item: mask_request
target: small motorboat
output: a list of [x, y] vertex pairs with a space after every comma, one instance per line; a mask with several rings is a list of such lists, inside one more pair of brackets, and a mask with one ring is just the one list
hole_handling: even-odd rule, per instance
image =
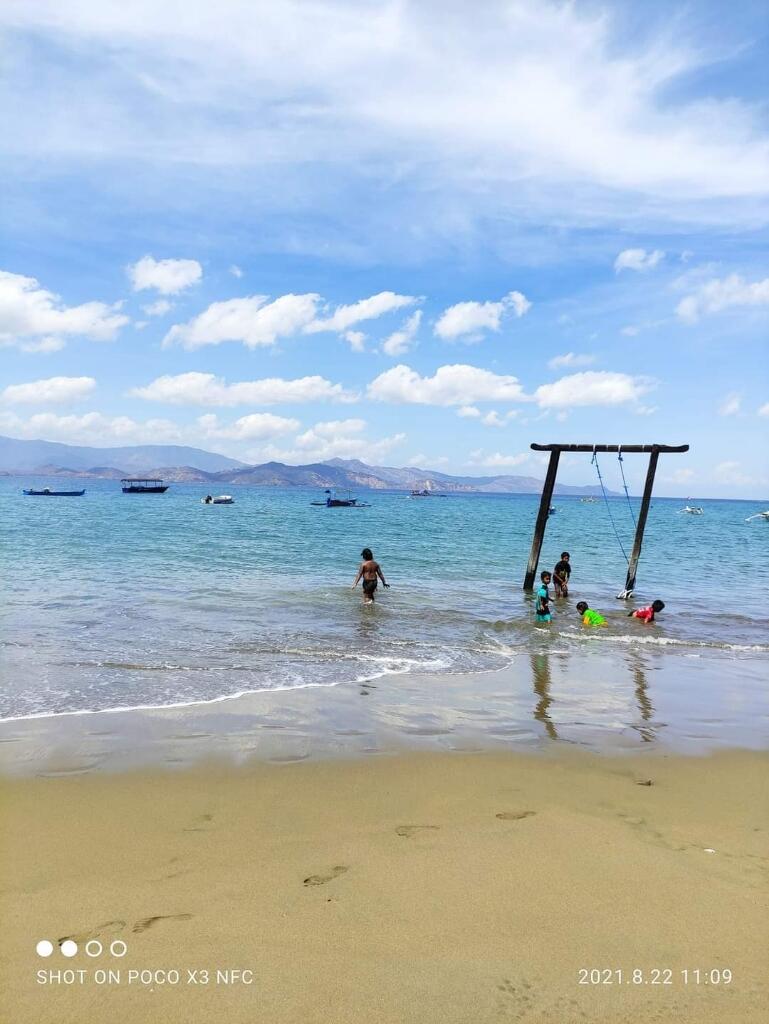
[[318, 507], [335, 508], [362, 508], [371, 507], [368, 503], [360, 501], [356, 498], [349, 497], [345, 498], [340, 498], [334, 497], [331, 491], [327, 490], [325, 500], [311, 502], [311, 505]]
[[679, 510], [679, 513], [684, 513], [692, 515], [704, 515], [704, 508], [697, 506], [691, 506], [687, 504], [684, 508]]
[[427, 488], [420, 490], [412, 490], [408, 497], [412, 499], [428, 498], [435, 497], [446, 498], [445, 494], [437, 493]]
[[234, 498], [229, 495], [224, 495], [214, 496], [208, 495], [200, 501], [205, 505], [229, 505], [234, 504]]
[[550, 506], [548, 510], [548, 517], [557, 513], [558, 509], [552, 506]]
[[765, 521], [769, 521], [769, 510], [757, 513], [747, 518], [745, 521], [748, 522], [755, 519], [762, 519]]
[[152, 494], [165, 493], [168, 489], [168, 485], [164, 485], [162, 479], [152, 478], [121, 478], [122, 492], [125, 494]]
[[587, 504], [597, 503], [597, 498], [590, 496], [582, 497], [579, 499], [580, 503], [589, 503]]
[[83, 496], [85, 493], [85, 489], [80, 490], [64, 491], [52, 490], [49, 488], [41, 489], [23, 489], [23, 494], [29, 496], [72, 497]]

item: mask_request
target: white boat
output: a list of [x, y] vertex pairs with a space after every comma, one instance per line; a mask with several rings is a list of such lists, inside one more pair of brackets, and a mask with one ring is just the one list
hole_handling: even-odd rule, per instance
[[769, 510], [757, 513], [747, 518], [746, 523], [754, 519], [762, 519], [769, 522]]
[[209, 495], [202, 499], [201, 498], [201, 503], [208, 505], [214, 504], [215, 505], [230, 505], [234, 503], [234, 498], [229, 495], [225, 495], [213, 496]]
[[694, 506], [688, 505], [679, 511], [681, 513], [685, 513], [693, 515], [703, 515], [704, 511], [702, 507]]

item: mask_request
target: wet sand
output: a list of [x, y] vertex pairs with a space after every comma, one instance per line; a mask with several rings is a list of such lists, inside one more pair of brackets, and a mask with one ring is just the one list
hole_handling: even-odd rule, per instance
[[[766, 956], [769, 931], [767, 753], [740, 751], [690, 758], [663, 752], [601, 756], [566, 747], [555, 753], [422, 753], [284, 764], [222, 760], [174, 770], [153, 767], [121, 772], [44, 773], [44, 751], [38, 749], [40, 774], [1, 780], [2, 846], [1, 1018], [15, 1024], [91, 1024], [115, 1022], [306, 1024], [521, 1021], [566, 1024], [579, 1021], [750, 1024], [767, 1019]], [[38, 958], [34, 944], [42, 938], [79, 943], [77, 956]], [[128, 982], [128, 970], [180, 970], [179, 984]], [[126, 942], [126, 956], [89, 958], [82, 947], [90, 940]], [[86, 970], [83, 984], [38, 984], [37, 971]], [[216, 984], [216, 970], [253, 970], [253, 983]], [[610, 983], [580, 984], [580, 969], [621, 971]], [[120, 971], [120, 983], [96, 985], [96, 969]], [[712, 970], [733, 972], [731, 984], [715, 983]]]

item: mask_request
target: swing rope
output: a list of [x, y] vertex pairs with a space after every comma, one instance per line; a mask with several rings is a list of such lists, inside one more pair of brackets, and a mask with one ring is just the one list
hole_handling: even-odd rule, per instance
[[618, 457], [622, 479], [623, 486], [628, 505], [635, 530], [637, 526], [635, 515], [629, 494], [628, 487], [625, 476], [623, 462], [624, 462], [620, 446]]
[[618, 544], [626, 562], [629, 566], [629, 558], [624, 547], [613, 517], [605, 486], [603, 480], [596, 452], [594, 447], [591, 463], [595, 465], [597, 474], [610, 522], [614, 531]]

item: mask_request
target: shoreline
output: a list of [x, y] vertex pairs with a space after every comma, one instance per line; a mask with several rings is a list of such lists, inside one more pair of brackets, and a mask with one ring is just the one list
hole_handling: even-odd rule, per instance
[[281, 762], [345, 757], [393, 755], [410, 751], [546, 750], [551, 746], [574, 746], [608, 754], [656, 750], [696, 754], [724, 748], [769, 749], [769, 699], [763, 679], [764, 659], [742, 659], [738, 687], [724, 687], [724, 657], [694, 658], [687, 652], [632, 652], [621, 657], [587, 643], [580, 650], [514, 654], [505, 666], [472, 673], [383, 673], [360, 680], [267, 689], [177, 706], [62, 713], [0, 722], [0, 775], [63, 775], [149, 766], [185, 767], [214, 757], [239, 763], [249, 759]]
[[[55, 1024], [112, 1019], [131, 1024], [147, 1020], [279, 1024], [361, 1021], [373, 1024], [463, 1024], [504, 1019], [565, 1024], [591, 1020], [615, 1024], [657, 1019], [693, 1024], [760, 1024], [768, 996], [763, 954], [769, 934], [766, 782], [769, 752], [724, 751], [693, 758], [661, 751], [617, 757], [552, 744], [547, 752], [412, 753], [283, 764], [213, 759], [176, 771], [144, 767], [115, 774], [92, 772], [74, 776], [1, 779], [4, 930], [0, 936], [3, 999], [14, 1024]], [[127, 971], [253, 971], [253, 984], [127, 983]], [[86, 970], [82, 984], [39, 983], [37, 971]], [[125, 957], [86, 957], [84, 943], [95, 941], [106, 950], [115, 939], [126, 943]], [[694, 970], [732, 972], [729, 984], [693, 984]], [[580, 983], [583, 970], [614, 971], [612, 983]], [[120, 980], [108, 986], [94, 983], [98, 967], [120, 971]], [[44, 937], [55, 943], [49, 960], [35, 956], [35, 943]], [[78, 944], [78, 955], [66, 960], [57, 948], [66, 938]], [[644, 984], [632, 984], [632, 971], [643, 971]]]

